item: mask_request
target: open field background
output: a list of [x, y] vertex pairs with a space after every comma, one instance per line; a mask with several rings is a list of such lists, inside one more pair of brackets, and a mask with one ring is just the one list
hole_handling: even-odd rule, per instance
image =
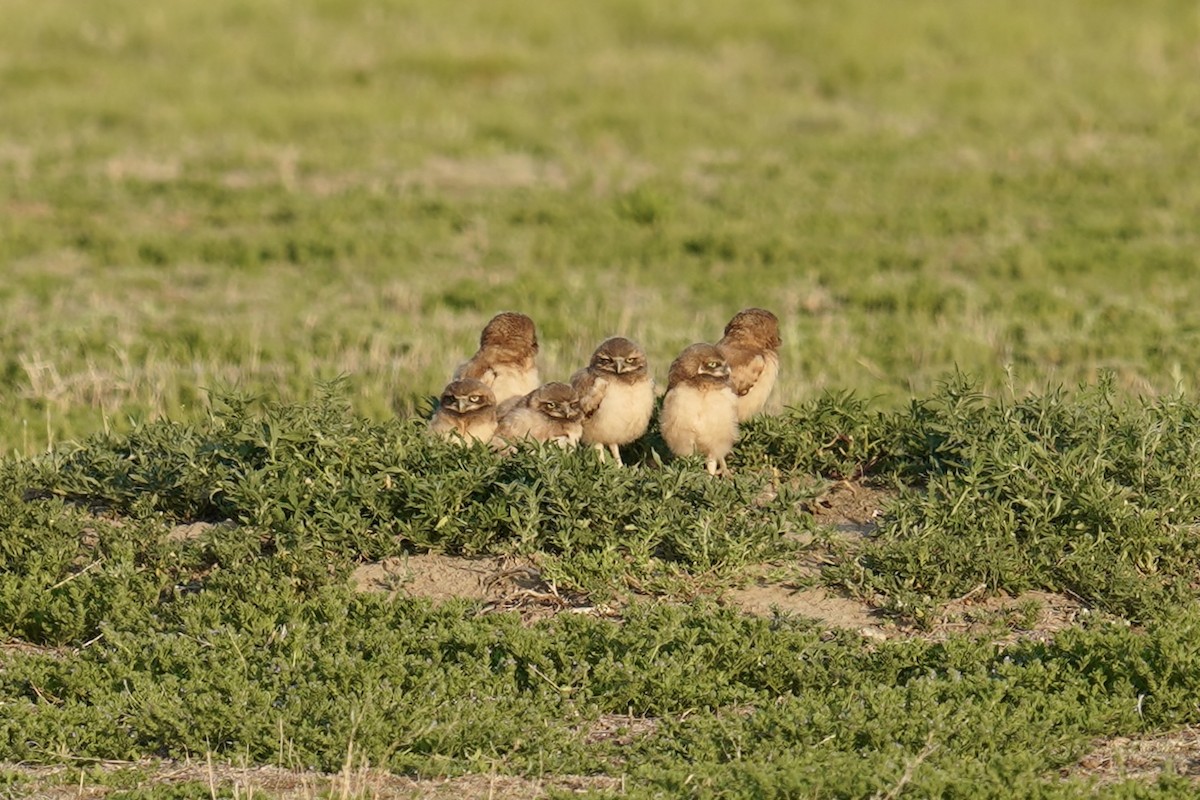
[[[1041, 2], [609, 0], [591, 3], [220, 0], [55, 2], [6, 0], [0, 24], [0, 768], [0, 796], [89, 797], [659, 797], [1195, 797], [1200, 766], [1200, 526], [1200, 8], [1193, 2]], [[521, 309], [538, 321], [545, 376], [565, 379], [603, 337], [620, 332], [644, 344], [662, 382], [671, 357], [750, 304], [774, 309], [783, 324], [782, 375], [771, 414], [747, 425], [729, 481], [710, 481], [693, 461], [655, 463], [653, 439], [627, 452], [636, 469], [605, 469], [591, 453], [523, 452], [510, 459], [426, 442], [416, 419], [496, 310]]]
[[785, 320], [783, 404], [846, 388], [894, 402], [926, 391], [956, 363], [998, 389], [1010, 364], [1017, 389], [1094, 379], [1098, 366], [1115, 369], [1121, 387], [1150, 393], [1192, 386], [1200, 361], [1196, 270], [1200, 183], [1197, 11], [1191, 2], [958, 3], [804, 2], [618, 2], [532, 6], [515, 2], [186, 2], [150, 9], [131, 0], [92, 2], [83, 16], [55, 3], [11, 0], [0, 36], [0, 199], [2, 444], [24, 454], [135, 417], [197, 418], [208, 387], [233, 386], [294, 400], [311, 396], [314, 378], [351, 375], [355, 409], [377, 421], [433, 395], [495, 309], [521, 307], [541, 324], [549, 374], [568, 375], [601, 338], [618, 329], [644, 342], [661, 370], [685, 344], [716, 337], [731, 313], [748, 304], [769, 305]]

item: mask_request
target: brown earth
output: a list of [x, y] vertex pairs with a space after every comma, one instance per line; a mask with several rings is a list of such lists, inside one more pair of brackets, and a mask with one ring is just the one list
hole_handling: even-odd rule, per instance
[[622, 779], [602, 776], [551, 776], [536, 780], [504, 775], [470, 775], [453, 778], [411, 778], [369, 769], [344, 770], [336, 774], [268, 767], [238, 767], [226, 764], [148, 760], [136, 762], [87, 763], [88, 774], [98, 770], [114, 776], [106, 782], [119, 783], [120, 787], [95, 785], [74, 767], [32, 767], [16, 764], [0, 764], [0, 772], [20, 774], [24, 781], [16, 788], [20, 794], [2, 795], [37, 800], [97, 800], [132, 789], [195, 783], [206, 785], [213, 797], [270, 798], [274, 800], [317, 800], [321, 798], [371, 798], [379, 800], [535, 800], [552, 791], [559, 793], [616, 792], [622, 789]]
[[[851, 549], [872, 535], [895, 493], [891, 490], [841, 481], [807, 505], [816, 520], [829, 534], [828, 538], [807, 537], [809, 545], [798, 562], [787, 565], [788, 579], [772, 578], [771, 565], [760, 565], [747, 570], [751, 585], [725, 591], [719, 600], [756, 616], [794, 615], [815, 620], [828, 627], [854, 630], [871, 639], [910, 637], [942, 639], [956, 633], [991, 635], [1000, 643], [1032, 638], [1044, 641], [1074, 622], [1077, 616], [1088, 611], [1072, 598], [1043, 592], [1030, 592], [1017, 597], [977, 597], [975, 592], [944, 605], [935, 621], [921, 629], [905, 623], [863, 600], [833, 589], [814, 585], [822, 567], [836, 556], [826, 541]], [[593, 608], [585, 598], [561, 591], [543, 578], [535, 562], [527, 558], [487, 556], [463, 557], [429, 553], [395, 558], [360, 565], [351, 578], [359, 590], [427, 598], [437, 603], [459, 598], [482, 603], [482, 612], [516, 610], [529, 620], [564, 611], [609, 614], [609, 608]], [[193, 534], [193, 525], [175, 534]]]
[[1149, 783], [1155, 781], [1165, 770], [1186, 778], [1197, 785], [1197, 794], [1200, 795], [1200, 727], [1189, 726], [1180, 730], [1161, 735], [1136, 738], [1119, 737], [1097, 740], [1094, 750], [1076, 764], [1062, 772], [1063, 777], [1091, 777], [1106, 785], [1127, 780], [1137, 780]]
[[560, 590], [552, 583], [544, 580], [539, 569], [531, 559], [499, 556], [461, 557], [432, 553], [386, 559], [361, 565], [352, 575], [352, 580], [359, 591], [428, 598], [436, 604], [455, 599], [463, 599], [481, 602], [483, 612], [516, 610], [529, 620], [566, 610], [587, 612], [595, 610], [581, 597]]

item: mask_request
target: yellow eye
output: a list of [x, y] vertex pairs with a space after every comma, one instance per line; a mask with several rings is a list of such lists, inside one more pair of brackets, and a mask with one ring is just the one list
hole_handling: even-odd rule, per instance
[[477, 403], [481, 402], [481, 396], [477, 395], [473, 395], [468, 398], [471, 403]]
[[712, 369], [717, 369], [720, 365], [720, 363], [715, 361], [711, 361], [706, 364], [707, 368]]
[[546, 407], [549, 409], [553, 409], [557, 407], [557, 403], [552, 401], [546, 403]]

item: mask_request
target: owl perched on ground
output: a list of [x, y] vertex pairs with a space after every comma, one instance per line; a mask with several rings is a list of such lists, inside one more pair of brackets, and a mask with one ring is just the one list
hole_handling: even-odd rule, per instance
[[527, 315], [513, 312], [503, 312], [492, 318], [482, 331], [479, 350], [454, 371], [453, 380], [468, 378], [476, 379], [491, 387], [497, 403], [502, 403], [509, 398], [524, 396], [541, 385], [535, 359], [538, 349], [538, 343], [534, 323]]
[[451, 382], [442, 392], [438, 408], [429, 423], [430, 431], [450, 440], [470, 443], [474, 441], [490, 442], [497, 428], [497, 411], [494, 393], [488, 386], [477, 380], [468, 378]]
[[679, 456], [691, 455], [698, 452], [705, 455], [707, 471], [712, 475], [729, 473], [725, 458], [732, 448], [738, 434], [738, 398], [730, 383], [730, 367], [721, 351], [715, 345], [700, 343], [689, 346], [671, 363], [667, 388], [659, 418], [662, 436], [673, 453]]
[[570, 385], [559, 382], [551, 382], [536, 388], [515, 404], [506, 404], [505, 413], [500, 417], [492, 445], [500, 449], [511, 449], [512, 445], [525, 438], [543, 442], [553, 441], [564, 447], [573, 447], [578, 443], [582, 434], [582, 413], [576, 393]]
[[647, 430], [654, 406], [654, 387], [644, 353], [638, 345], [626, 338], [612, 337], [601, 343], [593, 353], [588, 367], [576, 373], [571, 382], [578, 395], [583, 414], [582, 427], [582, 442], [595, 445], [603, 460], [605, 446], [620, 465], [621, 460], [619, 447], [639, 439]]
[[745, 420], [762, 410], [776, 381], [779, 367], [778, 349], [781, 344], [777, 318], [772, 312], [758, 308], [748, 308], [736, 314], [725, 327], [724, 336], [717, 344], [728, 363], [731, 371], [731, 384], [738, 398], [737, 406], [739, 422]]

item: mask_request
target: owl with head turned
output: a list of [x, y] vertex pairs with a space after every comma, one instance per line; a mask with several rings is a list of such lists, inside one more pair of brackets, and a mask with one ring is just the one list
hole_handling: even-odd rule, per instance
[[493, 440], [493, 446], [507, 452], [523, 439], [541, 442], [554, 442], [564, 448], [575, 447], [582, 436], [582, 412], [576, 392], [568, 383], [552, 382], [538, 387], [518, 400], [510, 401], [504, 405]]
[[522, 397], [541, 385], [535, 358], [539, 349], [535, 326], [531, 317], [515, 312], [503, 312], [492, 318], [482, 330], [479, 350], [453, 372], [453, 380], [475, 379], [490, 387], [498, 404], [512, 397]]
[[654, 407], [654, 385], [643, 350], [635, 343], [625, 337], [612, 337], [601, 342], [592, 355], [588, 366], [574, 375], [570, 381], [578, 394], [582, 413], [582, 442], [595, 446], [603, 460], [606, 448], [617, 464], [621, 464], [620, 447], [639, 439], [647, 431]]
[[429, 431], [449, 440], [467, 444], [474, 442], [490, 442], [497, 428], [497, 411], [494, 393], [489, 387], [478, 380], [468, 378], [450, 382], [440, 396], [438, 407], [429, 423]]
[[730, 383], [737, 397], [738, 421], [744, 421], [762, 410], [778, 376], [780, 339], [778, 319], [772, 312], [759, 308], [747, 308], [737, 313], [724, 328], [724, 337], [716, 343], [730, 367]]
[[670, 450], [677, 456], [704, 454], [707, 472], [714, 475], [730, 473], [725, 461], [738, 436], [738, 400], [730, 381], [731, 369], [720, 349], [712, 344], [698, 343], [687, 347], [670, 366], [668, 385], [659, 417], [661, 433]]

